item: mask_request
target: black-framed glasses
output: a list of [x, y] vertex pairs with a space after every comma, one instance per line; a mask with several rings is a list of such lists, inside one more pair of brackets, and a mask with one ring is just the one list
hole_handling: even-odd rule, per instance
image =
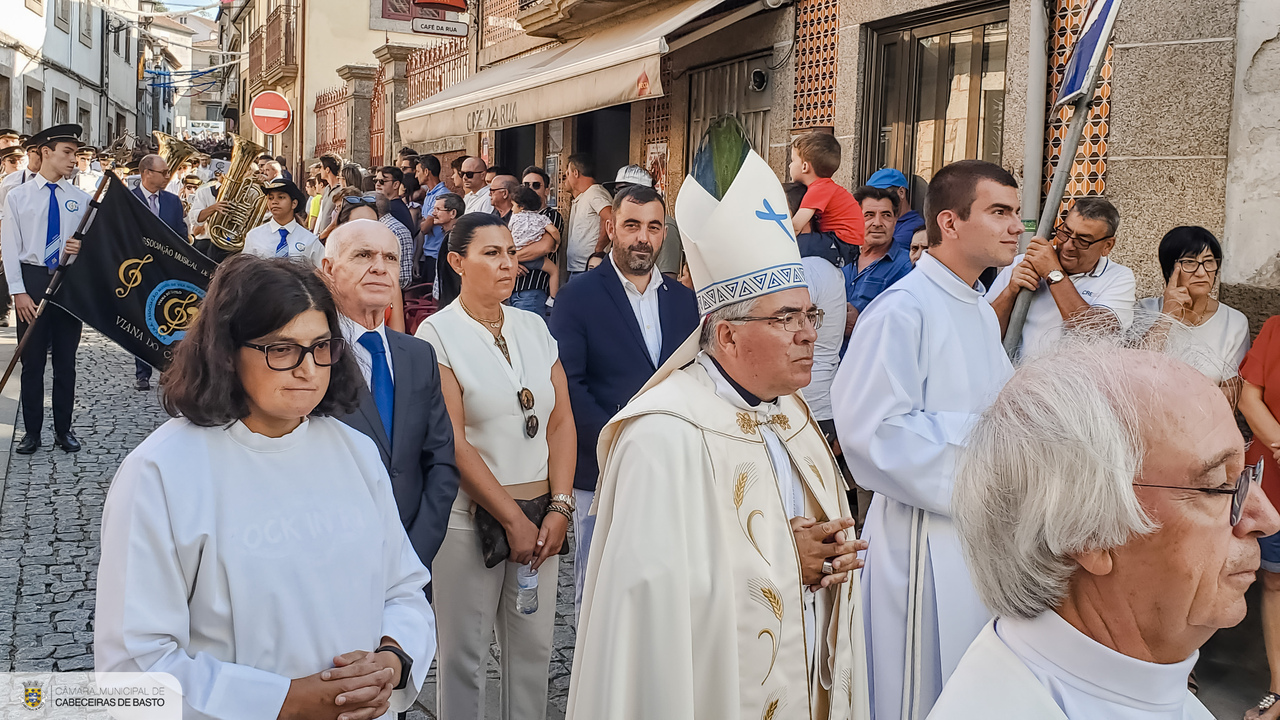
[[478, 175], [483, 175], [486, 171], [459, 171], [461, 176], [466, 179], [470, 179]]
[[1071, 241], [1080, 249], [1085, 250], [1097, 243], [1110, 239], [1115, 236], [1111, 235], [1094, 240], [1089, 240], [1071, 231], [1064, 225], [1059, 225], [1053, 233], [1060, 244]]
[[523, 185], [536, 191], [542, 189], [543, 185], [542, 181], [534, 181], [532, 182], [524, 182]]
[[1195, 275], [1202, 266], [1208, 275], [1213, 275], [1219, 270], [1219, 260], [1211, 257], [1204, 260], [1197, 260], [1193, 258], [1182, 258], [1177, 261], [1183, 273], [1189, 275]]
[[809, 311], [796, 311], [785, 313], [775, 316], [768, 316], [760, 317], [750, 316], [736, 319], [731, 322], [750, 322], [757, 321], [778, 323], [784, 331], [793, 333], [801, 331], [806, 323], [811, 324], [815, 330], [821, 327], [825, 313], [822, 309], [814, 309]]
[[288, 371], [297, 368], [308, 354], [312, 356], [314, 363], [319, 367], [328, 367], [338, 362], [345, 349], [345, 341], [340, 338], [328, 338], [317, 342], [310, 346], [304, 346], [294, 343], [284, 342], [261, 345], [244, 342], [244, 346], [262, 352], [270, 369], [278, 371]]
[[346, 203], [354, 205], [363, 205], [376, 206], [377, 198], [377, 194], [368, 194], [364, 195], [352, 195], [344, 196], [343, 198]]
[[535, 400], [532, 392], [526, 388], [522, 388], [518, 393], [518, 400], [522, 410], [525, 414], [525, 433], [527, 437], [531, 439], [536, 437], [540, 424], [537, 415], [533, 413]]
[[1246, 467], [1238, 479], [1234, 488], [1200, 488], [1181, 486], [1175, 486], [1144, 484], [1135, 483], [1134, 487], [1138, 487], [1192, 491], [1213, 494], [1227, 494], [1232, 496], [1230, 523], [1233, 527], [1239, 523], [1251, 486], [1255, 483], [1260, 483], [1263, 475], [1264, 463], [1261, 459], [1254, 465]]

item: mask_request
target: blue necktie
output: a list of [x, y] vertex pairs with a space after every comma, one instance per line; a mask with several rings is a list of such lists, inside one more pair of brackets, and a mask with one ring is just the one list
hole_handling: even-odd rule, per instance
[[56, 191], [58, 186], [54, 183], [45, 183], [50, 192], [46, 242], [44, 253], [44, 264], [52, 272], [58, 267], [61, 248], [60, 238], [61, 234], [59, 206]]
[[368, 331], [359, 338], [359, 344], [369, 352], [372, 360], [371, 375], [371, 389], [388, 439], [392, 439], [392, 424], [394, 405], [394, 386], [386, 355], [386, 350], [380, 334], [375, 331]]
[[280, 236], [280, 240], [275, 251], [276, 257], [288, 257], [288, 239], [289, 231], [285, 228], [280, 228], [278, 232]]

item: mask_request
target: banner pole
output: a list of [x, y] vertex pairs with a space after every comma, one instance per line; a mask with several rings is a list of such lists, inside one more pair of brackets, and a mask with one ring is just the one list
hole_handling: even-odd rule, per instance
[[[35, 316], [21, 339], [0, 380], [0, 394], [4, 390], [31, 336], [31, 330], [39, 321], [47, 307], [50, 297], [60, 285], [67, 255], [64, 250], [60, 257], [60, 261], [57, 269], [53, 275], [41, 301], [36, 310]], [[72, 236], [72, 239], [80, 239], [95, 215], [102, 195], [109, 182], [109, 178], [104, 176], [90, 201], [89, 206]]]

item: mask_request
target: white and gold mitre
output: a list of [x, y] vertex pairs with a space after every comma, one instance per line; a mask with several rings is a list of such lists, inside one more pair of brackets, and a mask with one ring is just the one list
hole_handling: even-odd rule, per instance
[[719, 201], [701, 182], [715, 185], [714, 173], [699, 173], [698, 168], [686, 178], [679, 191], [675, 211], [690, 272], [696, 290], [700, 314], [704, 316], [726, 305], [793, 288], [807, 287], [802, 264], [785, 193], [775, 173], [754, 150], [747, 150], [741, 164]]

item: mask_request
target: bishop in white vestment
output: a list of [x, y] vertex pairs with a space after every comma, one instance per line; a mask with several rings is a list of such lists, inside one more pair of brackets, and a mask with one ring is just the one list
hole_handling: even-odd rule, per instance
[[[997, 319], [976, 279], [982, 262], [999, 261], [983, 249], [990, 238], [957, 236], [953, 236], [923, 255], [913, 271], [875, 299], [859, 319], [831, 390], [837, 433], [848, 466], [858, 485], [875, 493], [862, 533], [870, 545], [862, 575], [874, 719], [924, 718], [956, 664], [990, 616], [972, 586], [949, 514], [956, 453], [964, 444], [967, 430], [1013, 372], [1003, 348]], [[1016, 188], [984, 179], [974, 184], [1016, 208]], [[995, 229], [1013, 240], [1003, 261], [1011, 260], [1020, 228], [1014, 214]], [[958, 269], [967, 262], [965, 280], [938, 258], [943, 257]], [[970, 217], [988, 200], [980, 194]]]
[[[832, 720], [869, 717], [857, 577], [813, 591], [804, 580], [803, 549], [790, 523], [796, 516], [831, 522], [849, 517], [845, 483], [808, 407], [796, 389], [771, 400], [758, 398], [728, 375], [711, 353], [699, 352], [700, 333], [695, 333], [602, 432], [599, 447], [601, 475], [593, 511], [597, 517], [585, 583], [567, 711], [568, 720], [623, 718], [630, 720]], [[715, 326], [745, 327], [749, 320], [717, 320], [716, 310], [761, 297], [758, 308], [796, 301], [804, 305], [783, 319], [764, 319], [787, 353], [793, 337], [806, 337], [811, 359], [814, 320], [821, 321], [808, 295], [782, 189], [768, 165], [749, 152], [731, 187], [718, 200], [691, 176], [683, 186], [677, 208], [701, 308]], [[838, 573], [858, 567], [849, 542], [834, 566]], [[729, 288], [722, 281], [747, 276]]]

